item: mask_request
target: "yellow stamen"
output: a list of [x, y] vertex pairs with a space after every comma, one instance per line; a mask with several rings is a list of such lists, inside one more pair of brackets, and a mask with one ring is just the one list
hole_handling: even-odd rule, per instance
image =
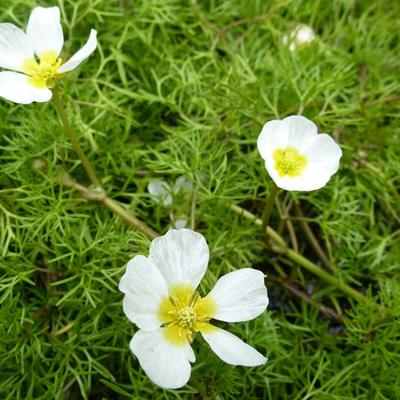
[[188, 343], [188, 334], [189, 332], [185, 329], [178, 325], [172, 325], [165, 327], [163, 331], [164, 335], [168, 342], [176, 346], [182, 346]]
[[281, 178], [282, 177], [286, 176], [293, 177], [297, 177], [302, 175], [308, 163], [307, 157], [299, 152], [295, 147], [291, 147], [289, 146], [284, 149], [280, 148], [275, 150], [273, 154], [273, 158], [275, 162], [275, 168]]
[[58, 70], [62, 63], [62, 61], [57, 55], [56, 51], [46, 51], [41, 54], [39, 58], [40, 62], [38, 63], [34, 58], [26, 59], [22, 66], [22, 70], [25, 74], [29, 75], [28, 82], [33, 86], [41, 89], [46, 88], [50, 88], [54, 87], [55, 80], [59, 75]]
[[176, 320], [179, 325], [184, 328], [192, 328], [192, 327], [197, 320], [197, 315], [193, 308], [189, 306], [187, 306], [177, 311], [178, 316], [177, 320]]
[[169, 289], [169, 297], [164, 299], [161, 303], [158, 312], [158, 316], [163, 324], [164, 330], [163, 330], [165, 338], [172, 344], [177, 346], [181, 346], [191, 342], [195, 333], [201, 331], [205, 331], [209, 332], [215, 328], [207, 322], [215, 315], [216, 309], [216, 302], [210, 297], [202, 298], [196, 293], [192, 287], [185, 285], [176, 285]]

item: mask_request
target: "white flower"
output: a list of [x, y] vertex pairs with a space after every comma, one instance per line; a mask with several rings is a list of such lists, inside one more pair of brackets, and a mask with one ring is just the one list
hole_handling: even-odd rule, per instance
[[150, 195], [153, 199], [167, 207], [172, 205], [173, 201], [173, 196], [176, 196], [179, 192], [183, 192], [187, 193], [191, 191], [193, 187], [193, 184], [183, 176], [179, 176], [175, 182], [172, 186], [164, 180], [154, 180], [149, 182], [148, 186], [148, 190]]
[[123, 301], [123, 309], [128, 318], [140, 328], [133, 337], [130, 343], [131, 350], [138, 358], [141, 366], [154, 383], [165, 388], [178, 388], [184, 386], [190, 378], [191, 365], [196, 359], [190, 344], [198, 331], [217, 355], [224, 361], [232, 365], [255, 366], [264, 364], [267, 359], [257, 351], [229, 332], [210, 324], [210, 319], [231, 322], [247, 321], [253, 319], [265, 311], [268, 304], [267, 290], [264, 284], [264, 274], [257, 270], [246, 268], [229, 273], [219, 279], [211, 292], [205, 297], [201, 298], [196, 290], [207, 269], [209, 257], [209, 250], [203, 235], [188, 229], [173, 230], [152, 241], [148, 257], [138, 255], [128, 262], [126, 273], [121, 278], [119, 288], [125, 295]]
[[0, 96], [16, 103], [27, 104], [34, 102], [45, 102], [51, 99], [52, 95], [51, 89], [55, 84], [55, 79], [59, 78], [66, 73], [73, 70], [95, 50], [97, 45], [97, 32], [92, 29], [87, 43], [65, 63], [59, 57], [64, 41], [63, 33], [60, 21], [60, 11], [58, 7], [45, 8], [36, 6], [31, 13], [27, 26], [26, 33], [16, 26], [9, 23], [0, 23], [0, 67], [11, 71], [0, 71]]
[[282, 39], [284, 45], [289, 44], [289, 50], [294, 51], [299, 48], [314, 41], [315, 37], [315, 34], [313, 30], [310, 26], [303, 24], [299, 24], [289, 35], [285, 35]]
[[328, 134], [318, 134], [316, 125], [305, 117], [299, 116], [291, 116], [281, 120], [268, 121], [264, 126], [257, 140], [258, 149], [265, 162], [265, 166], [270, 176], [278, 187], [291, 191], [309, 191], [321, 188], [328, 182], [331, 176], [337, 172], [342, 152], [340, 148]]

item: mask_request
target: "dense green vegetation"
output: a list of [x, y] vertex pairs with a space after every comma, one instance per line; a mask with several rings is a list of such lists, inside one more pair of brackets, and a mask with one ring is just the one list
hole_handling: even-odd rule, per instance
[[[92, 26], [99, 31], [99, 47], [95, 54], [58, 87], [81, 143], [109, 196], [161, 234], [177, 219], [194, 217], [195, 228], [207, 238], [211, 252], [210, 266], [200, 291], [205, 294], [220, 276], [236, 268], [251, 267], [265, 271], [270, 297], [268, 312], [253, 321], [227, 327], [270, 358], [265, 366], [245, 369], [226, 365], [199, 339], [195, 343], [197, 358], [188, 387], [175, 391], [162, 390], [150, 382], [129, 350], [129, 342], [136, 328], [123, 314], [118, 283], [128, 260], [136, 254], [147, 254], [150, 240], [99, 203], [87, 201], [79, 191], [59, 182], [61, 167], [83, 185], [91, 185], [65, 134], [52, 102], [25, 106], [0, 100], [0, 397], [4, 399], [313, 399], [395, 399], [400, 397], [400, 178], [400, 42], [400, 3], [395, 0], [312, 0], [196, 0], [59, 0], [66, 40], [65, 55], [74, 53], [85, 41]], [[270, 223], [292, 247], [322, 268], [327, 268], [304, 233], [304, 221], [309, 224], [336, 277], [364, 294], [370, 302], [358, 302], [272, 248], [265, 249], [259, 225], [231, 210], [234, 203], [260, 217], [271, 184], [256, 147], [256, 139], [265, 121], [299, 113], [315, 121], [322, 132], [332, 133], [344, 151], [340, 170], [325, 188], [314, 192], [280, 193]], [[169, 209], [150, 198], [147, 187], [150, 180], [161, 178], [172, 184], [181, 175], [195, 183], [193, 192], [179, 194]], [[16, 0], [0, 4], [0, 20], [24, 27], [35, 0]], [[300, 22], [313, 26], [317, 40], [293, 52], [281, 42]], [[41, 1], [39, 5], [55, 5], [50, 1]]]

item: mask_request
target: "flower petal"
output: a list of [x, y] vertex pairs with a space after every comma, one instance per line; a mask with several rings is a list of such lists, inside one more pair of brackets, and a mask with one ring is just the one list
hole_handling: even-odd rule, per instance
[[59, 56], [64, 43], [64, 38], [62, 28], [60, 21], [60, 11], [58, 7], [50, 7], [46, 8], [42, 7], [37, 7], [32, 10], [27, 27], [27, 34], [31, 41], [36, 55], [40, 57], [43, 52], [53, 51]]
[[34, 56], [33, 49], [30, 41], [26, 34], [20, 29], [14, 25], [9, 23], [0, 23], [0, 67], [2, 68], [21, 71], [23, 63], [28, 59], [32, 59]]
[[152, 180], [154, 181], [150, 181], [147, 188], [150, 194], [150, 196], [162, 204], [166, 206], [170, 206], [172, 204], [173, 200], [171, 194], [171, 190], [169, 185], [166, 181], [158, 180]]
[[287, 146], [291, 146], [295, 147], [300, 150], [302, 149], [302, 145], [311, 137], [315, 137], [318, 133], [317, 127], [313, 122], [306, 118], [302, 116], [298, 115], [295, 115], [284, 118], [281, 123], [288, 128], [288, 137]]
[[159, 309], [163, 299], [168, 297], [168, 292], [166, 284], [162, 276], [151, 260], [141, 255], [138, 255], [129, 261], [125, 274], [123, 275], [119, 284], [119, 290], [125, 294], [123, 301], [123, 308], [124, 312], [128, 318], [142, 329], [147, 330], [153, 330], [159, 328], [162, 323], [158, 315]]
[[285, 190], [292, 191], [310, 191], [317, 190], [325, 186], [331, 177], [331, 173], [327, 173], [322, 162], [318, 166], [316, 163], [308, 162], [307, 167], [302, 175], [298, 177], [290, 177], [286, 176], [282, 177], [277, 173], [273, 164], [266, 161], [265, 165], [268, 172], [270, 176], [278, 187]]
[[216, 312], [213, 316], [214, 319], [230, 322], [237, 322], [250, 320], [255, 318], [266, 310], [269, 301], [266, 288], [264, 282], [265, 277], [263, 273], [254, 269], [249, 268], [245, 268], [226, 274], [220, 278], [212, 290], [206, 298], [210, 298], [214, 300], [216, 304]]
[[149, 256], [160, 271], [169, 287], [173, 285], [182, 284], [191, 286], [194, 290], [198, 286], [207, 268], [209, 257], [209, 251], [207, 243], [205, 239], [201, 234], [188, 229], [182, 229], [176, 230], [172, 229], [164, 235], [152, 241], [150, 248]]
[[201, 332], [203, 337], [207, 342], [218, 357], [228, 364], [246, 366], [257, 366], [262, 365], [268, 360], [263, 355], [253, 348], [231, 333], [219, 328], [211, 329], [205, 332]]
[[97, 46], [97, 30], [92, 29], [88, 40], [82, 48], [77, 52], [64, 64], [59, 68], [58, 72], [63, 73], [71, 71], [76, 68], [93, 53]]
[[332, 175], [338, 171], [340, 158], [342, 157], [342, 150], [332, 137], [326, 134], [318, 134], [310, 140], [307, 143], [303, 148], [308, 158], [311, 165], [316, 168], [322, 168], [326, 174]]
[[141, 366], [151, 380], [156, 384], [164, 388], [170, 389], [174, 389], [182, 387], [188, 382], [191, 372], [191, 367], [190, 362], [195, 362], [195, 356], [189, 343], [183, 346], [176, 346], [170, 343], [166, 340], [162, 328], [151, 332], [140, 330], [134, 335], [130, 343], [131, 350], [137, 357]]
[[26, 75], [20, 73], [8, 71], [0, 72], [0, 97], [2, 97], [13, 102], [21, 104], [29, 104], [33, 102], [45, 102], [51, 99], [52, 93], [48, 88], [37, 88], [31, 85], [28, 81], [29, 77]]
[[264, 125], [262, 130], [257, 140], [257, 144], [260, 154], [264, 160], [271, 158], [273, 151], [277, 148], [285, 148], [287, 144], [289, 132], [288, 127], [279, 120], [273, 120], [268, 122]]
[[294, 178], [286, 177], [279, 177], [277, 173], [275, 177], [273, 171], [269, 174], [279, 188], [290, 191], [311, 191], [320, 189], [325, 186], [328, 182], [331, 176], [325, 173], [317, 168], [311, 168], [315, 171], [310, 170], [308, 167], [303, 176], [298, 177]]

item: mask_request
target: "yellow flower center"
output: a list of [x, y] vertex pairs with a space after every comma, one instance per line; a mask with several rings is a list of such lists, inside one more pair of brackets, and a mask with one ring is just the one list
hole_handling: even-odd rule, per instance
[[192, 307], [188, 306], [181, 309], [177, 312], [178, 316], [177, 318], [177, 322], [181, 327], [186, 328], [192, 328], [197, 319], [197, 317], [196, 313]]
[[294, 147], [289, 146], [284, 149], [280, 148], [275, 150], [273, 154], [273, 158], [275, 162], [275, 168], [281, 178], [282, 177], [286, 176], [293, 177], [297, 177], [302, 175], [308, 163], [308, 160], [306, 156], [302, 154]]
[[62, 63], [62, 61], [57, 55], [56, 51], [46, 51], [41, 54], [39, 58], [40, 59], [39, 64], [35, 58], [31, 58], [24, 61], [22, 68], [22, 72], [29, 75], [28, 82], [33, 86], [41, 89], [46, 88], [50, 88], [54, 87], [55, 83], [55, 79], [59, 76], [58, 70]]
[[172, 344], [179, 346], [192, 342], [195, 333], [201, 331], [209, 331], [216, 329], [208, 322], [216, 312], [216, 304], [214, 300], [208, 297], [202, 299], [195, 291], [192, 287], [185, 285], [175, 285], [169, 289], [169, 297], [162, 300], [158, 311], [158, 315], [163, 325], [165, 338]]

